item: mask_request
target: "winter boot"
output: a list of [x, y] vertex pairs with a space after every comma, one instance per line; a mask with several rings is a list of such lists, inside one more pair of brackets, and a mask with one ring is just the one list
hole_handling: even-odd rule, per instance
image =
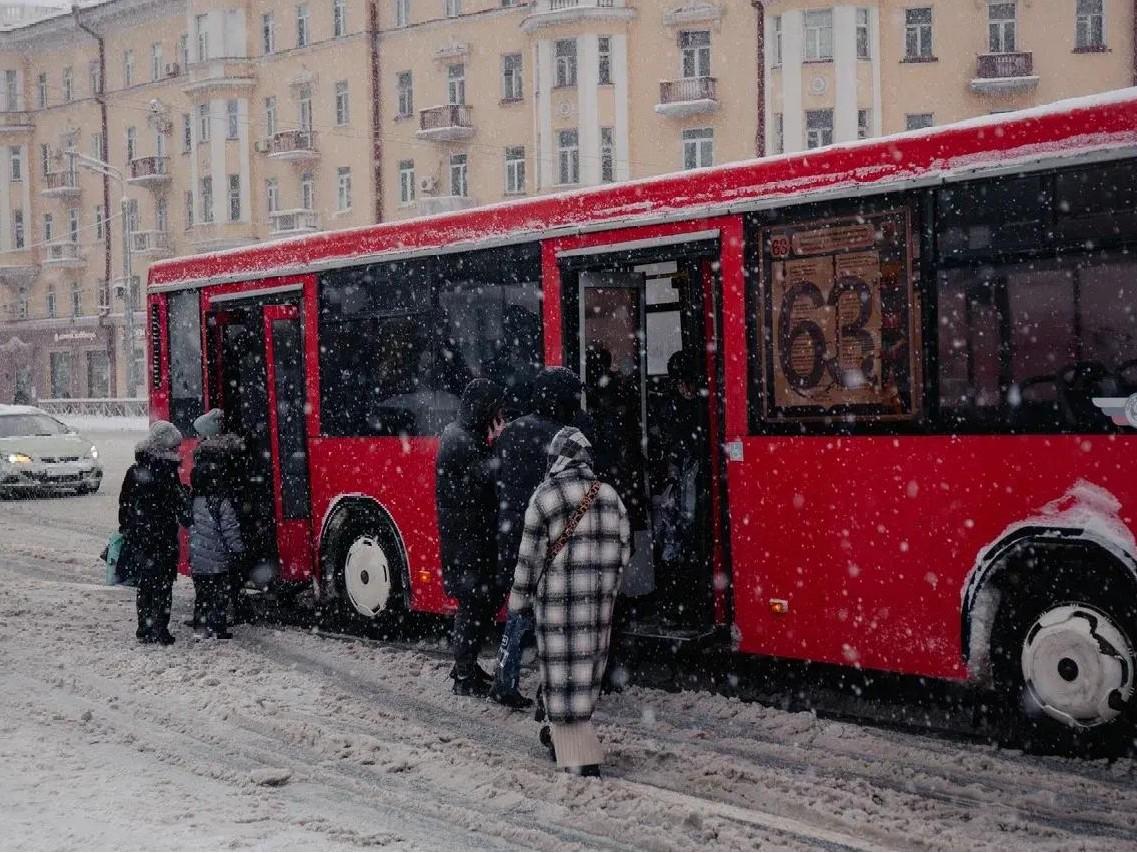
[[509, 690], [495, 683], [489, 693], [489, 698], [493, 701], [511, 710], [526, 710], [534, 705], [534, 701], [515, 690]]
[[471, 665], [465, 664], [461, 665], [455, 664], [450, 674], [453, 681], [452, 692], [457, 695], [472, 696], [483, 698], [489, 694], [493, 680], [475, 664]]
[[601, 778], [600, 767], [596, 764], [590, 764], [572, 768], [565, 768], [565, 772], [576, 776], [592, 778]]
[[539, 741], [548, 751], [552, 760], [556, 763], [556, 753], [554, 744], [551, 733], [551, 727], [548, 725], [543, 725], [539, 731]]

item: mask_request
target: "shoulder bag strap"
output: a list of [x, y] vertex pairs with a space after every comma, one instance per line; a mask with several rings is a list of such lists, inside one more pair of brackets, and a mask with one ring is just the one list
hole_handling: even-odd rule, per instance
[[563, 549], [595, 499], [601, 487], [601, 482], [595, 479], [585, 494], [580, 503], [568, 521], [560, 536], [552, 543], [548, 547], [546, 554], [543, 575], [548, 569], [557, 556]]

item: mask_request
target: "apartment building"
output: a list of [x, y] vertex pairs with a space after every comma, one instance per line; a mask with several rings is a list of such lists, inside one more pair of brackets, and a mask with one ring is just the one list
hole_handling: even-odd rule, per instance
[[32, 394], [44, 397], [129, 396], [142, 386], [131, 383], [130, 353], [140, 365], [144, 336], [140, 288], [155, 258], [214, 251], [270, 238], [428, 214], [928, 126], [1133, 84], [1136, 67], [1133, 0], [867, 0], [846, 7], [819, 0], [111, 0], [0, 31], [0, 398]]

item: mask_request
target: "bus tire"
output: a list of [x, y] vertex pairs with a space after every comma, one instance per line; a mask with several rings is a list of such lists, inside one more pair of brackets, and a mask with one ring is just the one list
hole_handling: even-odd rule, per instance
[[992, 639], [991, 657], [993, 681], [1002, 706], [1000, 737], [1005, 743], [1035, 753], [1098, 757], [1125, 754], [1133, 747], [1137, 718], [1137, 655], [1133, 641], [1137, 638], [1137, 600], [1129, 591], [1111, 590], [1102, 574], [1079, 566], [1017, 587], [1005, 598], [997, 616]]
[[325, 527], [322, 551], [322, 573], [330, 588], [321, 609], [321, 622], [325, 627], [335, 631], [378, 633], [384, 637], [393, 635], [401, 624], [405, 613], [403, 589], [405, 574], [402, 553], [391, 525], [378, 510], [363, 504], [355, 504], [338, 509]]

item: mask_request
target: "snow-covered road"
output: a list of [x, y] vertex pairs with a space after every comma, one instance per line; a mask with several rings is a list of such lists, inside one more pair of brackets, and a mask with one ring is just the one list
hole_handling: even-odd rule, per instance
[[[578, 780], [555, 774], [537, 741], [533, 720], [480, 701], [449, 695], [444, 657], [435, 650], [339, 640], [290, 629], [240, 627], [232, 644], [193, 644], [184, 637], [170, 650], [134, 644], [132, 592], [103, 586], [96, 556], [115, 521], [115, 493], [136, 435], [93, 434], [108, 468], [105, 490], [96, 496], [0, 503], [0, 846], [16, 848], [518, 848], [963, 848], [1132, 849], [1137, 843], [1137, 769], [1130, 759], [1108, 764], [1030, 757], [977, 744], [827, 720], [706, 694], [661, 692], [636, 687], [602, 701], [598, 722], [612, 762], [605, 780]], [[184, 579], [175, 590], [176, 627], [191, 603]]]

